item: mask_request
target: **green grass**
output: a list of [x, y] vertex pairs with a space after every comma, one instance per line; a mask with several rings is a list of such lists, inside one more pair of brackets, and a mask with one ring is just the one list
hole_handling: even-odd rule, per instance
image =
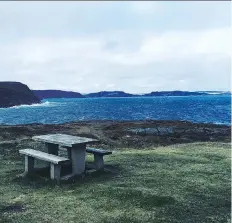
[[[10, 148], [0, 149], [0, 222], [49, 222], [101, 223], [108, 222], [117, 223], [152, 222], [156, 223], [181, 222], [201, 223], [205, 222], [226, 223], [230, 222], [231, 195], [230, 190], [230, 145], [221, 143], [199, 143], [195, 144], [187, 144], [143, 150], [119, 150], [112, 155], [105, 157], [106, 164], [112, 165], [114, 172], [109, 172], [87, 176], [84, 180], [71, 184], [62, 184], [60, 187], [40, 179], [16, 179], [15, 176], [23, 171], [23, 158], [18, 156], [17, 148]], [[6, 209], [12, 205], [21, 205], [25, 209], [19, 212]]]

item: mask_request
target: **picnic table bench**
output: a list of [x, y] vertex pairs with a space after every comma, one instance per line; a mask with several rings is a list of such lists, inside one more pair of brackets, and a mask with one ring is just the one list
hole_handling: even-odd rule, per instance
[[34, 158], [36, 158], [50, 163], [50, 175], [51, 179], [61, 180], [60, 179], [60, 173], [61, 165], [69, 161], [69, 159], [51, 154], [32, 149], [22, 149], [24, 150], [19, 150], [19, 153], [25, 155], [25, 170], [24, 174], [26, 175], [30, 175], [34, 173]]
[[[60, 171], [61, 165], [71, 160], [72, 169], [72, 173], [64, 177], [64, 179], [68, 179], [74, 176], [81, 175], [85, 170], [85, 166], [86, 152], [94, 154], [94, 161], [95, 167], [98, 171], [104, 167], [104, 163], [103, 156], [111, 154], [113, 153], [100, 149], [90, 148], [86, 148], [86, 144], [88, 143], [98, 142], [98, 140], [89, 138], [75, 136], [63, 134], [50, 134], [48, 135], [33, 136], [32, 139], [38, 141], [45, 143], [48, 153], [43, 152], [31, 149], [26, 149], [18, 151], [25, 156], [25, 173], [29, 173], [33, 172], [34, 162], [34, 158], [46, 161], [50, 164], [50, 173], [51, 179], [60, 180]], [[58, 156], [58, 151], [61, 147], [67, 149], [68, 155], [68, 159], [63, 157]]]
[[90, 148], [86, 148], [86, 152], [89, 153], [94, 154], [94, 160], [95, 168], [98, 170], [100, 170], [104, 168], [104, 161], [103, 156], [112, 154], [112, 152], [103, 150], [103, 149]]

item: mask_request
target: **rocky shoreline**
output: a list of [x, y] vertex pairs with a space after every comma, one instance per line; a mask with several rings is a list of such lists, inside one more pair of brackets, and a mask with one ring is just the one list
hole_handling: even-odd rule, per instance
[[214, 142], [223, 142], [227, 143], [231, 142], [231, 126], [199, 123], [198, 124], [184, 121], [158, 121], [149, 120], [145, 121], [85, 121], [73, 122], [62, 124], [37, 124], [17, 125], [13, 126], [7, 125], [0, 125], [0, 144], [4, 145], [8, 144], [20, 144], [25, 146], [29, 146], [34, 143], [30, 138], [35, 135], [55, 133], [62, 133], [100, 139], [100, 146], [104, 148], [114, 149], [117, 148], [143, 148], [161, 146], [184, 143], [201, 142], [209, 141]]

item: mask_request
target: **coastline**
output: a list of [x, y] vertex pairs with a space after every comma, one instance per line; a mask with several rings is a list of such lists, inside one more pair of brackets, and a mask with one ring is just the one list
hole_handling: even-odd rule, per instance
[[161, 121], [157, 120], [135, 121], [112, 121], [108, 120], [100, 121], [95, 121], [81, 121], [69, 122], [61, 124], [42, 124], [38, 123], [18, 125], [0, 125], [0, 136], [1, 144], [8, 144], [14, 143], [18, 144], [22, 143], [29, 146], [33, 143], [31, 139], [32, 136], [37, 135], [55, 133], [61, 133], [100, 139], [100, 144], [95, 145], [105, 148], [135, 148], [140, 149], [151, 147], [164, 146], [176, 144], [200, 142], [220, 142], [231, 143], [231, 126], [218, 124], [194, 123], [186, 121]]

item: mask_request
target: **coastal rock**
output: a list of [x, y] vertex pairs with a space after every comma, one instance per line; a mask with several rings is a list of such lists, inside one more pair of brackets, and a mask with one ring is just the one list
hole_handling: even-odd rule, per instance
[[218, 142], [231, 143], [231, 126], [211, 124], [203, 124], [180, 121], [154, 121], [83, 121], [60, 124], [33, 124], [12, 126], [0, 125], [0, 136], [4, 142], [17, 142], [22, 140], [26, 143], [23, 147], [28, 147], [32, 146], [32, 142], [31, 137], [36, 135], [56, 133], [60, 133], [99, 139], [100, 143], [93, 145], [97, 148], [102, 148], [106, 149], [113, 148], [136, 148], [141, 149], [150, 147], [163, 146], [183, 143], [202, 142]]
[[13, 106], [25, 104], [29, 105], [31, 104], [40, 103], [40, 101], [28, 87], [28, 86], [19, 82], [0, 82], [0, 107], [2, 108], [11, 107]]

